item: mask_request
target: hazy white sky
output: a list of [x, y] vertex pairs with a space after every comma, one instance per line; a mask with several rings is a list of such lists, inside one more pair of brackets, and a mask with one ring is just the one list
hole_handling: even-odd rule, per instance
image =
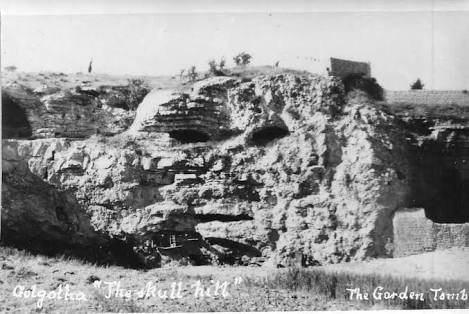
[[[36, 71], [85, 72], [89, 61], [92, 56], [95, 72], [118, 74], [159, 75], [178, 73], [180, 69], [195, 64], [200, 70], [205, 70], [209, 59], [225, 56], [230, 66], [233, 55], [243, 50], [252, 54], [254, 65], [273, 64], [280, 60], [280, 66], [304, 69], [316, 72], [325, 72], [329, 56], [371, 62], [372, 73], [386, 89], [408, 89], [410, 83], [420, 76], [427, 88], [444, 89], [469, 89], [469, 64], [465, 59], [469, 51], [469, 11], [437, 10], [432, 14], [431, 7], [418, 5], [421, 1], [411, 1], [415, 6], [410, 10], [408, 6], [394, 7], [391, 11], [371, 10], [358, 6], [332, 10], [314, 10], [297, 8], [293, 6], [264, 10], [260, 7], [245, 5], [245, 9], [226, 9], [208, 10], [211, 6], [183, 10], [168, 4], [164, 9], [148, 10], [153, 13], [141, 14], [146, 10], [136, 11], [132, 14], [121, 14], [129, 11], [117, 10], [119, 4], [110, 11], [101, 6], [99, 11], [84, 10], [80, 13], [100, 13], [83, 15], [71, 14], [70, 8], [62, 8], [59, 12], [43, 10], [24, 11], [32, 6], [10, 7], [2, 17], [2, 65], [16, 65], [21, 71]], [[31, 13], [54, 14], [50, 15], [31, 15]]]

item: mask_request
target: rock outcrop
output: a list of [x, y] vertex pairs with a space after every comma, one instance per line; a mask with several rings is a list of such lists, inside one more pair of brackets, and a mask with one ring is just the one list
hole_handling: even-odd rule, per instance
[[[3, 190], [2, 230], [10, 242], [28, 242], [40, 237], [63, 241], [78, 241], [85, 246], [98, 239], [117, 239], [129, 244], [152, 266], [175, 260], [189, 260], [195, 263], [259, 263], [267, 261], [276, 265], [287, 265], [299, 255], [305, 265], [335, 263], [386, 255], [385, 245], [392, 236], [392, 217], [395, 210], [409, 203], [411, 168], [408, 161], [408, 145], [394, 117], [360, 93], [345, 95], [341, 83], [332, 78], [310, 75], [279, 74], [274, 76], [260, 76], [251, 80], [218, 77], [198, 82], [190, 93], [156, 90], [149, 94], [138, 108], [134, 122], [126, 132], [110, 137], [95, 136], [84, 140], [48, 139], [3, 141]], [[41, 199], [39, 192], [27, 197], [30, 186], [32, 191], [43, 186], [51, 191]], [[45, 102], [55, 108], [54, 96]]]
[[137, 99], [146, 93], [143, 86], [136, 87], [131, 84], [119, 86], [92, 86], [88, 81], [74, 88], [60, 88], [56, 86], [43, 86], [34, 90], [15, 81], [2, 85], [2, 102], [4, 109], [4, 114], [2, 120], [3, 138], [25, 138], [29, 139], [58, 137], [71, 138], [85, 138], [98, 133], [106, 135], [118, 134], [126, 130], [134, 119], [135, 111], [129, 110], [130, 102], [142, 100], [131, 98], [133, 92]]

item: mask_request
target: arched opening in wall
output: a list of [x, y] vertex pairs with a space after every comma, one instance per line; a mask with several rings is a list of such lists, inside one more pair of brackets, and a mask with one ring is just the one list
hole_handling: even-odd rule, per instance
[[281, 138], [288, 135], [289, 133], [288, 129], [276, 126], [271, 126], [259, 130], [253, 133], [252, 136], [252, 142], [256, 145], [260, 145], [262, 146], [278, 138]]
[[27, 119], [25, 111], [8, 95], [6, 93], [2, 93], [2, 138], [27, 138], [31, 137], [32, 133], [31, 126]]
[[169, 133], [170, 137], [175, 139], [182, 143], [189, 143], [206, 142], [209, 140], [209, 136], [205, 133], [197, 130], [189, 129], [180, 129], [182, 130], [178, 130], [170, 131]]
[[425, 211], [426, 217], [437, 223], [465, 223], [469, 222], [469, 215], [468, 204], [469, 198], [468, 194], [469, 188], [469, 181], [463, 179], [460, 172], [454, 168], [442, 168], [437, 183], [436, 181], [437, 188], [429, 199], [425, 205]]

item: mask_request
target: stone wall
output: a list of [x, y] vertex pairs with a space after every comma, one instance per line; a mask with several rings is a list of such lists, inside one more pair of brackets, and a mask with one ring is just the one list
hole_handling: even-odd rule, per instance
[[422, 208], [411, 208], [409, 209], [402, 209], [396, 212], [393, 219], [393, 256], [398, 257], [422, 253], [439, 249], [444, 249], [452, 247], [465, 247], [469, 246], [469, 223], [459, 224], [449, 224], [435, 223], [425, 217], [425, 210]]
[[432, 105], [451, 105], [456, 104], [462, 106], [469, 106], [469, 93], [465, 93], [462, 91], [453, 91], [431, 90], [406, 90], [402, 91], [386, 91], [385, 96], [387, 102], [391, 104], [397, 104], [404, 103], [409, 104]]

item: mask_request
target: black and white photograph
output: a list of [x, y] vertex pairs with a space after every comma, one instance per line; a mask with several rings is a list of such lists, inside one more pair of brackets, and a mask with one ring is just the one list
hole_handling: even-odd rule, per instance
[[90, 1], [0, 0], [1, 58], [1, 147], [0, 313], [119, 313], [336, 311], [469, 309], [469, 0], [350, 1], [144, 0]]

